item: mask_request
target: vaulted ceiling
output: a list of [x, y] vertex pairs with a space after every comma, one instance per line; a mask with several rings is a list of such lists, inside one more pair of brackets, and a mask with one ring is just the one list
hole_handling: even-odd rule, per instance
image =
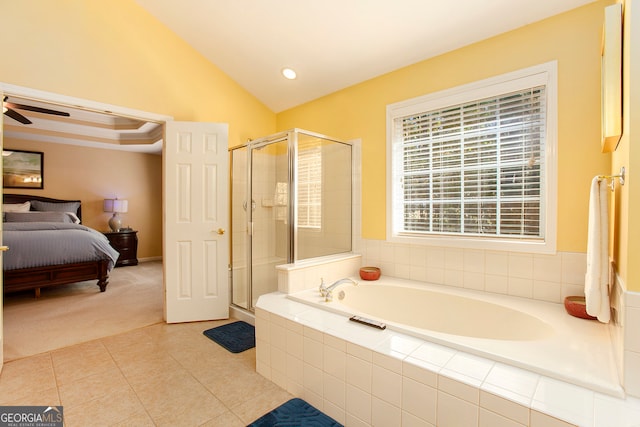
[[[276, 113], [280, 112], [349, 86], [420, 61], [589, 3], [595, 0], [458, 0], [454, 2], [437, 0], [145, 0], [134, 0]], [[156, 124], [65, 106], [57, 106], [13, 96], [7, 100], [12, 103], [62, 110], [70, 114], [69, 118], [25, 110], [18, 111], [33, 123], [25, 126], [9, 116], [4, 117], [5, 137], [57, 142], [131, 151], [160, 153], [161, 149], [162, 127]], [[295, 80], [286, 80], [280, 72], [285, 66], [295, 69], [298, 75]]]
[[[276, 113], [358, 83], [403, 67], [589, 3], [595, 0], [264, 0], [135, 0], [143, 7]], [[280, 74], [284, 67], [292, 67], [299, 76], [294, 80], [287, 80]]]

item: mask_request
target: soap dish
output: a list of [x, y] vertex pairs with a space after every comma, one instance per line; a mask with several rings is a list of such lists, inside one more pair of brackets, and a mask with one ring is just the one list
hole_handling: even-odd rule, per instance
[[363, 280], [368, 280], [370, 281], [379, 279], [379, 278], [381, 274], [381, 270], [377, 267], [362, 267], [359, 271], [360, 278]]
[[584, 296], [567, 296], [564, 300], [564, 306], [568, 314], [580, 318], [593, 320], [598, 318], [589, 315], [586, 311], [586, 302]]

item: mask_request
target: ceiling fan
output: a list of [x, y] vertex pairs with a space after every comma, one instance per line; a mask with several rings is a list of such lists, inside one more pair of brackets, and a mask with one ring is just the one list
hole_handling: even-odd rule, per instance
[[9, 117], [25, 125], [32, 124], [30, 120], [15, 110], [23, 110], [55, 115], [68, 117], [70, 114], [66, 112], [48, 109], [40, 107], [32, 106], [27, 105], [8, 102], [8, 97], [5, 96], [3, 100], [3, 113]]

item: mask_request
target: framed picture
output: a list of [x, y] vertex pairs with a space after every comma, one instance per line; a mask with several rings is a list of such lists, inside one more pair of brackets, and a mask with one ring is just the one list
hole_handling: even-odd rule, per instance
[[3, 188], [17, 188], [40, 189], [44, 189], [43, 170], [43, 164], [44, 152], [37, 152], [7, 149], [2, 149], [3, 169]]

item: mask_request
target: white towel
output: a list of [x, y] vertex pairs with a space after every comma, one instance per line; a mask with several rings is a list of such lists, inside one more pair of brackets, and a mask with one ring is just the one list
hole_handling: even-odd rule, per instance
[[610, 319], [610, 308], [608, 282], [609, 277], [608, 242], [608, 201], [607, 196], [609, 188], [607, 181], [594, 177], [591, 184], [589, 211], [587, 255], [587, 268], [585, 278], [585, 288], [586, 310], [589, 315], [596, 317], [600, 322], [608, 323]]

